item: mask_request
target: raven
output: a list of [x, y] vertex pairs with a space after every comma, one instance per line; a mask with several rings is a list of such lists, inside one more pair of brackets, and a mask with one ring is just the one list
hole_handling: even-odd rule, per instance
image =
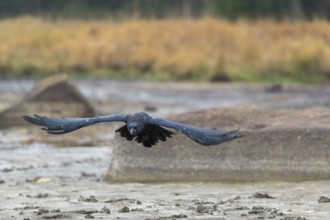
[[193, 140], [198, 143], [206, 146], [219, 144], [239, 138], [243, 136], [238, 130], [226, 131], [215, 129], [207, 129], [184, 124], [164, 119], [149, 116], [149, 115], [143, 112], [127, 115], [110, 115], [87, 118], [52, 118], [36, 115], [33, 117], [27, 116], [23, 116], [24, 119], [30, 123], [42, 126], [42, 130], [46, 131], [50, 134], [65, 134], [96, 123], [105, 122], [122, 122], [127, 123], [115, 131], [119, 132], [121, 137], [125, 137], [128, 141], [134, 140], [142, 144], [146, 147], [151, 147], [161, 141], [165, 141], [169, 138], [175, 133], [162, 127], [170, 128], [186, 135]]

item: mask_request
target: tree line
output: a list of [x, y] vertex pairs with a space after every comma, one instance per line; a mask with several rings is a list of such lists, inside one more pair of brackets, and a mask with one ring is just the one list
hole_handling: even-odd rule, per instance
[[10, 0], [0, 0], [0, 17], [3, 18], [25, 15], [32, 15], [49, 17], [54, 18], [62, 17], [81, 18], [119, 18], [157, 18], [155, 19], [183, 17], [196, 18], [204, 16], [214, 16], [232, 20], [240, 18], [256, 19], [263, 18], [270, 18], [278, 20], [285, 19], [310, 19], [319, 18], [330, 19], [330, 0], [58, 0], [54, 1], [44, 0], [18, 0], [14, 1]]

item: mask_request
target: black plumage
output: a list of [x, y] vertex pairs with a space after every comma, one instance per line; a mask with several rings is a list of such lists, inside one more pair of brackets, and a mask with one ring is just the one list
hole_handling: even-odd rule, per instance
[[100, 116], [89, 118], [52, 118], [36, 115], [34, 117], [28, 116], [22, 116], [25, 120], [33, 124], [39, 125], [44, 130], [51, 134], [65, 134], [96, 123], [105, 122], [123, 122], [126, 124], [115, 131], [120, 133], [120, 137], [124, 137], [129, 141], [134, 140], [142, 144], [146, 147], [151, 147], [161, 141], [166, 141], [167, 138], [171, 138], [174, 133], [164, 128], [164, 127], [172, 129], [184, 134], [199, 144], [208, 146], [211, 145], [216, 145], [239, 138], [243, 136], [238, 130], [226, 131], [215, 129], [209, 129], [197, 127], [159, 118], [152, 117], [143, 112], [127, 115], [114, 115]]

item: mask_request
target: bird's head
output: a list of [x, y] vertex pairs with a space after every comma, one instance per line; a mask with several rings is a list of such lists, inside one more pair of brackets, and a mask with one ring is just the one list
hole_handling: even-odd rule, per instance
[[131, 122], [128, 126], [128, 130], [130, 134], [130, 135], [135, 136], [139, 134], [143, 129], [143, 125], [142, 125], [139, 123], [135, 122]]

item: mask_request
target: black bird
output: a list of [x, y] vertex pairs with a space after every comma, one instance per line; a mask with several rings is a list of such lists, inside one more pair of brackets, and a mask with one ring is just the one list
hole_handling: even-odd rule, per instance
[[225, 131], [214, 129], [207, 129], [179, 123], [164, 119], [152, 117], [143, 112], [127, 115], [110, 115], [87, 118], [52, 118], [36, 115], [33, 117], [27, 116], [23, 116], [24, 119], [30, 123], [42, 126], [42, 130], [46, 131], [50, 134], [65, 134], [96, 123], [105, 122], [122, 122], [126, 123], [125, 125], [116, 130], [123, 137], [130, 141], [134, 139], [137, 143], [141, 143], [146, 147], [151, 147], [160, 141], [166, 141], [166, 139], [171, 137], [174, 133], [162, 127], [170, 128], [186, 135], [193, 140], [198, 143], [206, 146], [219, 144], [239, 138], [243, 136], [238, 130]]

